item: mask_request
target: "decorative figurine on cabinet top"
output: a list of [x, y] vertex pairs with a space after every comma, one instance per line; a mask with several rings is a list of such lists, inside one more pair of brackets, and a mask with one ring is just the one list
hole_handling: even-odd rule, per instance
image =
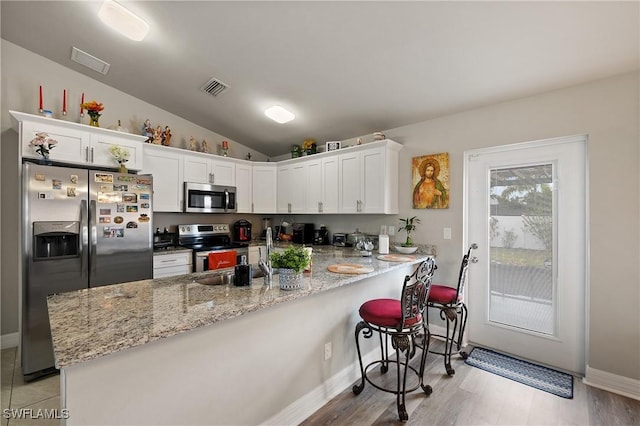
[[166, 146], [170, 146], [170, 143], [172, 135], [169, 126], [165, 126], [165, 129], [162, 134], [162, 145]]
[[205, 153], [209, 153], [209, 149], [207, 141], [203, 139], [202, 143], [201, 144], [201, 152]]
[[190, 139], [189, 146], [189, 150], [194, 151], [198, 151], [197, 144], [197, 142], [193, 136], [191, 136]]
[[147, 137], [146, 143], [151, 143], [153, 139], [153, 131], [150, 120], [146, 119], [142, 127], [142, 135]]

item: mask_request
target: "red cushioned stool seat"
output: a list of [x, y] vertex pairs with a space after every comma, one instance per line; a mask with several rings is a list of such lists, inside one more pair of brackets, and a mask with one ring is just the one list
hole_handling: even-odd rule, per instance
[[[432, 393], [431, 386], [424, 384], [423, 378], [430, 336], [424, 316], [435, 264], [433, 258], [430, 257], [419, 265], [413, 273], [405, 277], [400, 299], [383, 298], [370, 300], [361, 305], [359, 312], [362, 319], [356, 326], [355, 337], [362, 380], [351, 389], [357, 396], [364, 389], [365, 381], [380, 390], [395, 394], [399, 418], [403, 421], [409, 420], [405, 405], [405, 394], [420, 388], [428, 395]], [[360, 346], [359, 335], [368, 340], [375, 334], [380, 338], [381, 358], [364, 366]], [[382, 376], [368, 377], [367, 372], [373, 367], [379, 365], [382, 374], [387, 373], [389, 365], [396, 365], [397, 375], [395, 388], [385, 387], [386, 383], [375, 383]], [[411, 370], [418, 378], [418, 384], [407, 390], [407, 374]], [[417, 352], [421, 348], [420, 366], [416, 368], [408, 363]], [[390, 357], [388, 343], [390, 339], [396, 355], [395, 359]]]
[[[371, 324], [386, 327], [396, 327], [402, 322], [402, 313], [400, 300], [394, 299], [376, 299], [365, 302], [360, 308], [359, 313], [363, 320]], [[412, 325], [422, 320], [421, 314], [419, 314], [414, 318], [408, 318], [405, 325]]]
[[446, 304], [453, 303], [458, 295], [457, 289], [444, 285], [436, 284], [432, 284], [430, 291], [429, 298], [429, 302], [433, 302], [442, 304]]

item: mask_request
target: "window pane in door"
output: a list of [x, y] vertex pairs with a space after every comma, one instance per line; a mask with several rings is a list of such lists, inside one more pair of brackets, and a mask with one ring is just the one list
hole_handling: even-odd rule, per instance
[[529, 331], [551, 335], [555, 334], [555, 295], [553, 267], [554, 252], [553, 209], [553, 164], [542, 164], [523, 167], [496, 169], [490, 170], [490, 214], [489, 239], [490, 243], [489, 298], [489, 321]]

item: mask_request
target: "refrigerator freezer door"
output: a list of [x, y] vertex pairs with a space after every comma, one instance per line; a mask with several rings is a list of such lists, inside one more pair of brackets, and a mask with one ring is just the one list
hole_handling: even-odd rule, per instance
[[22, 300], [21, 356], [23, 374], [28, 375], [54, 366], [54, 362], [46, 298], [50, 294], [87, 288], [87, 268], [88, 252], [85, 245], [86, 222], [87, 170], [47, 166], [25, 163], [23, 170], [23, 277]]
[[93, 287], [125, 282], [149, 279], [153, 277], [152, 177], [148, 175], [138, 175], [124, 174], [101, 171], [89, 171], [90, 187], [89, 210], [91, 255], [89, 287]]

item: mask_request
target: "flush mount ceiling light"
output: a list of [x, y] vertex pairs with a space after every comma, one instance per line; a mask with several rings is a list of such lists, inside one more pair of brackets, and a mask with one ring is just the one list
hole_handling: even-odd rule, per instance
[[275, 105], [265, 110], [265, 115], [275, 121], [282, 124], [286, 123], [294, 119], [295, 115], [283, 107], [278, 105]]
[[143, 20], [130, 11], [114, 1], [110, 0], [105, 0], [100, 9], [98, 15], [103, 22], [127, 37], [135, 41], [142, 41], [148, 33], [150, 28], [148, 24]]

